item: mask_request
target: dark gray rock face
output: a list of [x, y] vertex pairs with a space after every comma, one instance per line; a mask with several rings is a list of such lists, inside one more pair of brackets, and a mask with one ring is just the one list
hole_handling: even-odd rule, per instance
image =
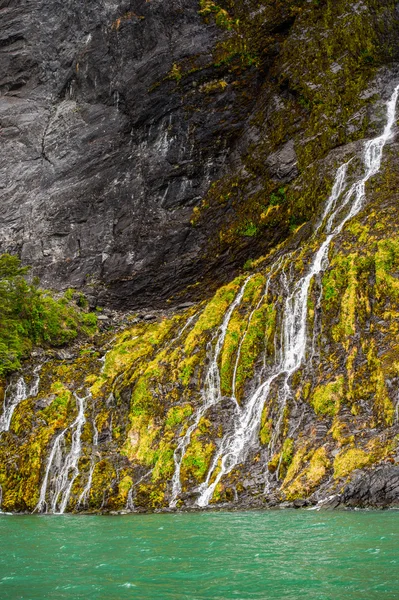
[[[193, 206], [202, 198], [210, 183], [222, 170], [228, 147], [241, 130], [252, 100], [243, 108], [237, 103], [233, 86], [207, 95], [201, 85], [216, 78], [211, 51], [221, 30], [202, 21], [197, 0], [138, 0], [126, 1], [90, 0], [84, 3], [73, 0], [8, 0], [2, 3], [0, 33], [0, 120], [2, 144], [0, 171], [1, 198], [0, 251], [18, 252], [47, 286], [95, 289], [100, 301], [110, 301], [121, 306], [144, 304], [157, 298], [166, 298], [197, 279], [205, 238], [203, 233], [189, 225]], [[181, 81], [173, 66], [183, 62], [190, 64], [192, 73]], [[247, 92], [251, 94], [251, 80]]]
[[392, 465], [382, 465], [372, 470], [362, 470], [357, 472], [339, 497], [332, 500], [333, 506], [343, 505], [348, 507], [371, 508], [385, 508], [395, 506], [399, 506], [399, 467]]

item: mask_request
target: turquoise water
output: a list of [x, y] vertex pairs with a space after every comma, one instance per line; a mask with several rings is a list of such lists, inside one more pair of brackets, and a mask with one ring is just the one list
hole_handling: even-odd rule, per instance
[[100, 516], [0, 516], [0, 599], [74, 599], [117, 600], [121, 599], [158, 600], [202, 599], [221, 600], [239, 599], [322, 600], [359, 600], [399, 598], [399, 512], [347, 512], [268, 511], [262, 512], [139, 515], [111, 517]]

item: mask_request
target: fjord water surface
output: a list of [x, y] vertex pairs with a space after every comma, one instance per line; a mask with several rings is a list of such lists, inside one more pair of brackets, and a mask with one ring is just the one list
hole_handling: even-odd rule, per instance
[[263, 512], [209, 513], [118, 516], [0, 516], [0, 598], [16, 600], [72, 599], [119, 600], [127, 599], [148, 600], [228, 600], [232, 599], [291, 600], [366, 600], [399, 598], [399, 512], [344, 512], [278, 511]]

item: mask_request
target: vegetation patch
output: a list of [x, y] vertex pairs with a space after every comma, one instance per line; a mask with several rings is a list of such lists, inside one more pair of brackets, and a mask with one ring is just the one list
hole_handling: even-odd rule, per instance
[[71, 342], [80, 334], [88, 336], [93, 335], [97, 329], [97, 319], [94, 314], [85, 312], [84, 307], [85, 303], [83, 295], [79, 294], [75, 295], [73, 290], [66, 292], [63, 296], [57, 297], [50, 292], [39, 288], [39, 282], [36, 278], [30, 283], [26, 280], [30, 267], [21, 267], [21, 261], [16, 257], [4, 253], [0, 258], [0, 377], [21, 367], [21, 359], [26, 358], [34, 345], [48, 346], [61, 346]]
[[322, 415], [333, 416], [338, 413], [343, 396], [344, 386], [344, 379], [342, 375], [333, 381], [317, 387], [314, 392], [311, 399], [311, 403], [317, 415]]

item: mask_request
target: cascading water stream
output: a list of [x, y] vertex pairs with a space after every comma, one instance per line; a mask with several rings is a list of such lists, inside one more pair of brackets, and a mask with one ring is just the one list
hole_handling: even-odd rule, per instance
[[0, 418], [0, 433], [2, 432], [9, 431], [13, 414], [18, 405], [24, 400], [28, 398], [37, 396], [39, 391], [40, 377], [39, 373], [43, 365], [39, 364], [33, 369], [33, 381], [29, 387], [26, 383], [24, 377], [19, 377], [16, 383], [10, 383], [5, 392], [3, 407], [3, 413]]
[[232, 386], [232, 398], [236, 405], [238, 406], [236, 395], [236, 390], [237, 374], [240, 362], [241, 356], [242, 347], [244, 343], [246, 338], [253, 318], [256, 312], [268, 297], [270, 284], [273, 276], [281, 265], [284, 257], [280, 257], [272, 267], [269, 273], [266, 283], [264, 291], [260, 299], [255, 307], [250, 314], [247, 323], [246, 328], [239, 344], [233, 373]]
[[[233, 432], [225, 436], [213, 460], [204, 483], [199, 489], [200, 493], [197, 503], [201, 508], [207, 506], [220, 480], [245, 458], [246, 450], [251, 447], [259, 428], [264, 405], [269, 396], [272, 384], [282, 378], [278, 391], [279, 416], [271, 438], [269, 450], [272, 455], [280, 434], [284, 411], [291, 393], [290, 378], [302, 365], [305, 357], [307, 344], [307, 305], [310, 286], [313, 278], [324, 271], [328, 265], [328, 253], [333, 239], [340, 234], [346, 223], [358, 213], [363, 206], [366, 196], [365, 185], [380, 170], [383, 150], [387, 141], [391, 138], [396, 115], [396, 108], [399, 92], [398, 85], [387, 105], [387, 123], [382, 135], [365, 143], [363, 158], [365, 173], [363, 177], [354, 183], [346, 193], [348, 162], [340, 166], [337, 172], [331, 195], [327, 202], [323, 215], [316, 231], [318, 232], [327, 218], [325, 229], [326, 238], [315, 253], [307, 274], [296, 282], [290, 283], [287, 277], [287, 293], [282, 315], [281, 350], [266, 380], [259, 385], [244, 407], [239, 409]], [[207, 390], [204, 385], [204, 395], [206, 398]], [[338, 202], [344, 193], [341, 203]]]
[[[244, 282], [228, 310], [225, 316], [222, 324], [208, 345], [209, 365], [205, 377], [204, 387], [202, 393], [203, 404], [199, 407], [191, 424], [184, 435], [180, 439], [174, 453], [174, 464], [175, 468], [172, 480], [172, 492], [169, 506], [173, 508], [176, 507], [178, 497], [181, 492], [181, 484], [180, 475], [182, 462], [188, 446], [191, 440], [191, 435], [197, 428], [203, 416], [209, 408], [219, 403], [222, 398], [218, 360], [223, 347], [229, 323], [234, 310], [241, 304], [247, 285], [251, 278], [249, 276]], [[213, 348], [213, 343], [217, 335], [216, 345]]]
[[[78, 408], [78, 415], [71, 425], [67, 427], [56, 437], [48, 459], [45, 475], [42, 483], [39, 500], [33, 512], [48, 512], [48, 503], [46, 499], [47, 493], [49, 493], [50, 512], [63, 514], [67, 507], [73, 484], [79, 473], [78, 464], [81, 454], [81, 436], [83, 427], [86, 421], [84, 410], [86, 401], [91, 395], [82, 398], [74, 393]], [[70, 429], [72, 432], [70, 451], [63, 458], [63, 451], [65, 444], [65, 438], [66, 434]], [[52, 470], [56, 471], [54, 477], [50, 479]]]
[[148, 477], [152, 474], [152, 469], [151, 469], [140, 478], [131, 486], [128, 492], [126, 504], [125, 506], [125, 510], [130, 511], [134, 511], [135, 508], [133, 495], [134, 491], [139, 485], [141, 483]]
[[93, 475], [96, 463], [94, 457], [94, 452], [98, 445], [98, 430], [95, 423], [95, 420], [93, 420], [93, 433], [92, 450], [92, 454], [89, 473], [88, 479], [86, 485], [78, 499], [76, 507], [77, 508], [83, 507], [87, 505], [89, 500], [92, 483]]

